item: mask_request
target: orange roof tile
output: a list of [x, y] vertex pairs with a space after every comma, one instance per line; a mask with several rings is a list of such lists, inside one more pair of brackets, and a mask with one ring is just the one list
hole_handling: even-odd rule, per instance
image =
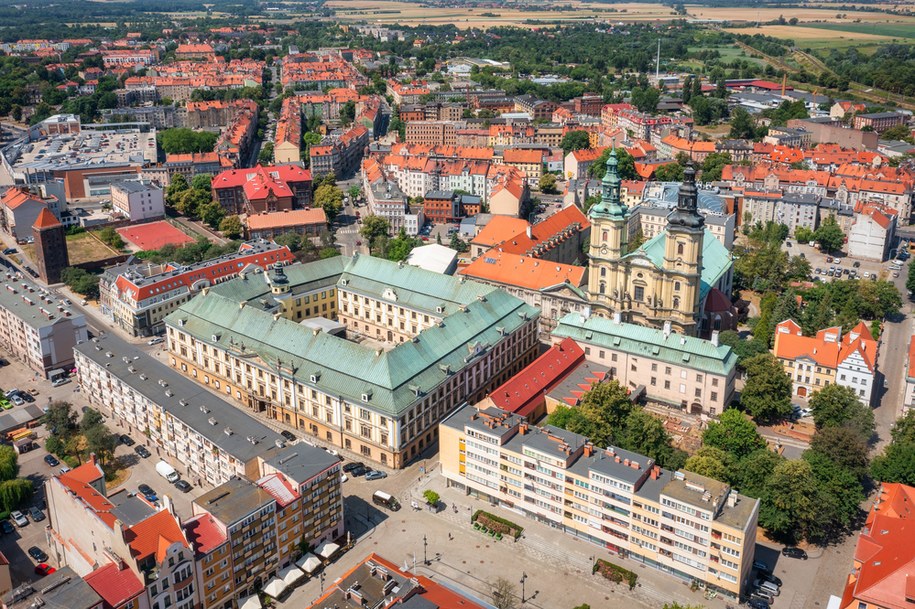
[[175, 543], [180, 543], [186, 547], [189, 547], [183, 535], [177, 519], [167, 510], [162, 510], [125, 531], [125, 538], [131, 550], [132, 556], [139, 561], [153, 554], [157, 563], [163, 562], [168, 547]]
[[246, 223], [249, 230], [260, 230], [318, 224], [327, 225], [327, 218], [324, 209], [320, 208], [309, 209], [287, 210], [251, 215], [246, 218]]
[[45, 229], [53, 228], [61, 225], [60, 221], [45, 207], [40, 210], [40, 211], [32, 227], [40, 230]]
[[557, 263], [503, 251], [498, 248], [492, 248], [483, 254], [462, 270], [459, 273], [478, 279], [534, 290], [540, 290], [567, 283], [577, 287], [582, 284], [585, 271], [584, 267]]

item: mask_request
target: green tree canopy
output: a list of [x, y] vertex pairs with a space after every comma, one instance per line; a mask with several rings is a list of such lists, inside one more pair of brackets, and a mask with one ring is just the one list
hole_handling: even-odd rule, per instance
[[815, 392], [811, 397], [809, 403], [817, 429], [821, 430], [827, 427], [845, 427], [851, 430], [864, 442], [868, 442], [874, 433], [875, 425], [873, 410], [861, 402], [854, 389], [833, 383]]
[[343, 193], [339, 188], [332, 184], [324, 183], [315, 190], [314, 195], [314, 199], [315, 205], [324, 209], [328, 221], [332, 221], [343, 210]]
[[730, 407], [721, 414], [718, 421], [711, 421], [703, 434], [702, 442], [704, 446], [713, 447], [731, 455], [735, 459], [739, 459], [765, 446], [765, 442], [756, 430], [756, 426], [739, 411]]
[[34, 492], [34, 486], [30, 480], [23, 478], [17, 478], [0, 482], [0, 506], [5, 511], [10, 511], [18, 508], [25, 504], [31, 497]]
[[747, 376], [740, 398], [741, 404], [755, 419], [763, 421], [771, 421], [787, 416], [791, 411], [791, 404], [790, 400], [792, 385], [780, 362], [768, 352], [752, 357], [744, 362]]
[[565, 156], [572, 151], [584, 149], [588, 149], [590, 146], [590, 137], [587, 131], [579, 130], [574, 130], [566, 133], [561, 141], [560, 146]]
[[9, 445], [0, 445], [0, 481], [4, 481], [11, 480], [17, 477], [19, 472], [18, 457], [15, 449]]
[[539, 179], [538, 185], [541, 192], [548, 194], [552, 194], [557, 192], [556, 184], [558, 183], [555, 175], [550, 173], [543, 173]]
[[168, 154], [180, 154], [206, 152], [213, 151], [218, 135], [214, 133], [205, 131], [196, 131], [186, 128], [171, 128], [157, 132], [157, 140], [160, 147]]
[[389, 235], [390, 231], [390, 224], [388, 220], [382, 216], [368, 215], [362, 219], [362, 226], [359, 233], [368, 241], [368, 245], [370, 249], [374, 247], [375, 241], [380, 237]]
[[811, 529], [816, 526], [820, 506], [818, 489], [811, 465], [806, 460], [792, 460], [779, 463], [774, 469], [761, 501], [759, 516], [759, 524], [781, 539], [794, 541], [805, 538]]
[[241, 237], [244, 231], [244, 228], [241, 221], [237, 215], [229, 215], [221, 220], [218, 227], [225, 237], [229, 239], [237, 239]]
[[[635, 180], [639, 178], [634, 165], [634, 159], [630, 153], [623, 148], [617, 148], [616, 151], [618, 162], [617, 170], [622, 180]], [[591, 165], [588, 170], [589, 174], [595, 179], [602, 180], [606, 172], [606, 164], [612, 150], [609, 146], [601, 154]]]
[[192, 177], [191, 187], [195, 189], [204, 190], [210, 193], [212, 180], [213, 176], [210, 174], [203, 173], [201, 174], [197, 174]]
[[732, 477], [731, 481], [744, 495], [756, 498], [761, 498], [776, 466], [785, 459], [767, 448], [760, 448], [742, 457], [732, 471]]
[[823, 221], [814, 233], [814, 239], [820, 246], [823, 251], [828, 252], [833, 252], [840, 251], [844, 245], [845, 237], [844, 233], [833, 216], [829, 215]]

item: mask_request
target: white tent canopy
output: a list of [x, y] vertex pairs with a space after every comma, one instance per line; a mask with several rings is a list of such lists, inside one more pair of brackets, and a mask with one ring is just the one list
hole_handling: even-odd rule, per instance
[[331, 542], [325, 542], [316, 548], [317, 555], [325, 559], [329, 559], [340, 547], [339, 545]]
[[321, 562], [314, 554], [308, 553], [296, 562], [296, 565], [301, 568], [306, 572], [310, 574], [316, 570], [320, 566]]
[[257, 594], [244, 598], [239, 603], [240, 609], [262, 609], [262, 606]]
[[300, 580], [305, 577], [305, 573], [300, 569], [295, 566], [291, 565], [278, 572], [278, 577], [284, 581], [287, 585], [291, 586]]
[[287, 589], [287, 585], [280, 577], [274, 577], [266, 585], [263, 590], [267, 595], [275, 599], [279, 597]]

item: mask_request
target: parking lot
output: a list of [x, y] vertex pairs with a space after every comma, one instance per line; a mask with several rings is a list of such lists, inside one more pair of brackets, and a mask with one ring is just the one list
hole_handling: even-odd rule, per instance
[[[784, 250], [791, 256], [803, 255], [811, 265], [811, 280], [828, 281], [840, 278], [835, 273], [831, 276], [827, 273], [831, 269], [838, 269], [842, 279], [850, 279], [853, 273], [860, 279], [875, 276], [879, 279], [893, 279], [894, 271], [890, 268], [893, 261], [880, 262], [855, 258], [853, 252], [846, 254], [841, 253], [836, 256], [825, 254], [808, 244], [802, 244], [789, 239], [784, 246]], [[817, 269], [821, 269], [822, 273], [816, 273]]]

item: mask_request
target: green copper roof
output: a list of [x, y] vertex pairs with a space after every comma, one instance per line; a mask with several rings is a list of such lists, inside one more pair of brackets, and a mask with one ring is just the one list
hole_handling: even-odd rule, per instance
[[[703, 244], [700, 298], [704, 298], [710, 290], [730, 268], [732, 264], [731, 254], [709, 229], [705, 229]], [[646, 257], [658, 268], [663, 268], [667, 233], [666, 229], [629, 254], [625, 257]]]
[[580, 313], [569, 313], [559, 320], [557, 328], [552, 333], [554, 337], [569, 337], [577, 341], [677, 365], [686, 366], [712, 374], [731, 375], [738, 359], [729, 346], [722, 345], [716, 346], [710, 341], [676, 333], [669, 333], [666, 337], [662, 330], [628, 323], [619, 323], [607, 318], [592, 316], [585, 319]]
[[[366, 256], [359, 256], [347, 261], [337, 286], [347, 279], [346, 289], [356, 286], [382, 300], [387, 289], [394, 290], [400, 303], [423, 304], [445, 302], [447, 315], [443, 324], [426, 329], [413, 340], [385, 350], [313, 330], [254, 306], [242, 305], [232, 292], [238, 286], [240, 295], [250, 296], [243, 279], [234, 279], [192, 299], [166, 318], [166, 325], [186, 332], [203, 343], [217, 345], [238, 355], [251, 357], [285, 376], [295, 376], [298, 381], [354, 403], [365, 403], [370, 407], [396, 417], [421, 396], [473, 361], [475, 355], [483, 352], [539, 314], [537, 309], [496, 288]], [[284, 269], [292, 284], [299, 267], [292, 266]], [[367, 402], [363, 402], [362, 395], [372, 394]], [[439, 296], [428, 293], [440, 289]]]
[[589, 216], [602, 216], [617, 220], [624, 220], [628, 218], [628, 207], [621, 202], [620, 192], [621, 180], [618, 170], [618, 161], [615, 148], [611, 150], [606, 163], [606, 172], [601, 182], [602, 186], [602, 192], [601, 201], [593, 206], [589, 212]]

